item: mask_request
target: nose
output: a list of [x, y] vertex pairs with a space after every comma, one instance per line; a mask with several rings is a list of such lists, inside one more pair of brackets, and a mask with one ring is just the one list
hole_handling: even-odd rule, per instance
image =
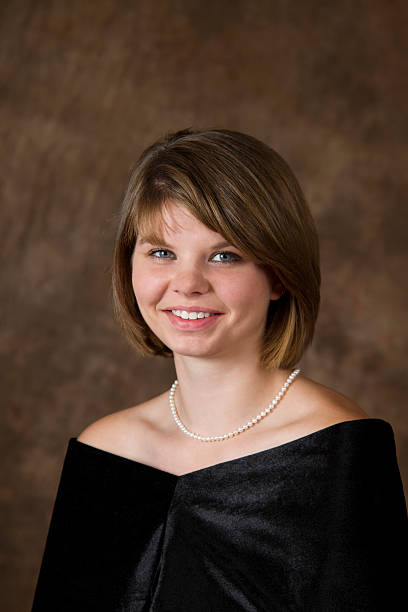
[[208, 292], [210, 284], [199, 265], [190, 265], [178, 270], [172, 279], [170, 288], [176, 293], [188, 295], [195, 293], [204, 293]]

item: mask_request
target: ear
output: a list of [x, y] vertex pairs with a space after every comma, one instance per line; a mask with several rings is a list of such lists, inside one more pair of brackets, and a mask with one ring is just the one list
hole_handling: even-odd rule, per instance
[[285, 292], [285, 288], [278, 278], [274, 275], [271, 280], [271, 288], [270, 299], [272, 300], [276, 300], [280, 299]]

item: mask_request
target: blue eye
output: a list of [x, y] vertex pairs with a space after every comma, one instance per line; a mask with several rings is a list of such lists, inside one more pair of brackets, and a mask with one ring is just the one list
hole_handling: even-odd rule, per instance
[[[171, 252], [164, 249], [157, 249], [149, 252], [149, 256], [152, 256], [152, 258], [155, 253]], [[155, 257], [153, 258], [160, 259], [164, 259], [161, 257]]]
[[224, 262], [222, 261], [219, 263], [232, 263], [236, 262], [240, 260], [240, 257], [234, 253], [226, 251], [221, 251], [217, 253], [213, 256], [221, 255], [232, 256], [232, 262], [231, 260], [229, 261], [224, 260]]
[[[225, 255], [233, 258], [229, 260], [222, 260], [215, 263], [234, 263], [238, 262], [241, 258], [234, 253], [226, 251], [218, 251], [213, 257], [220, 255]], [[157, 253], [173, 253], [166, 249], [154, 249], [147, 254], [154, 259], [169, 259], [169, 257], [156, 256]]]

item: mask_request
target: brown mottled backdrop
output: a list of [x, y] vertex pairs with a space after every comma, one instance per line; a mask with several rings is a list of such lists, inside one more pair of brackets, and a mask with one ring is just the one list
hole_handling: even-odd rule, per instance
[[1, 372], [3, 405], [1, 415], [1, 609], [13, 612], [29, 611], [68, 439], [100, 416], [138, 403], [169, 388], [175, 376], [171, 360], [139, 358], [123, 339], [113, 319], [110, 294], [110, 270], [117, 213], [132, 166], [143, 148], [167, 131], [189, 127], [223, 127], [248, 132], [272, 145], [291, 163], [303, 186], [320, 230], [323, 280], [321, 313], [314, 344], [302, 362], [305, 374], [354, 398], [370, 415], [388, 420], [394, 428], [403, 480], [408, 478], [408, 420], [404, 412], [407, 395], [407, 337], [405, 329], [408, 290], [406, 269], [407, 219], [407, 2], [388, 0], [273, 0], [93, 0], [2, 0], [0, 11], [1, 146], [2, 150], [1, 203]]

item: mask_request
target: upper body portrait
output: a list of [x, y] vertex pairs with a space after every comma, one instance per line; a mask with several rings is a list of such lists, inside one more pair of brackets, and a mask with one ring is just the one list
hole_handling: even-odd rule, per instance
[[[185, 426], [206, 437], [232, 431], [257, 415], [277, 394], [312, 339], [318, 310], [320, 281], [318, 243], [314, 223], [297, 181], [289, 167], [277, 153], [253, 138], [224, 130], [215, 130], [202, 134], [187, 131], [172, 136], [167, 142], [149, 150], [137, 167], [129, 186], [117, 239], [113, 284], [116, 312], [130, 341], [144, 354], [161, 354], [173, 357], [179, 381], [175, 400], [178, 412]], [[117, 411], [90, 425], [77, 437], [80, 441], [181, 474], [226, 459], [255, 452], [305, 435], [338, 422], [368, 417], [367, 413], [351, 399], [299, 374], [279, 407], [249, 431], [220, 444], [204, 444], [184, 435], [177, 427], [169, 409], [168, 392], [125, 410]], [[204, 322], [185, 323], [179, 315], [183, 312], [217, 312]]]
[[252, 136], [224, 129], [186, 130], [167, 135], [143, 151], [135, 167], [122, 205], [115, 243], [112, 280], [114, 314], [128, 341], [141, 356], [160, 356], [173, 361], [177, 376], [169, 390], [140, 403], [109, 412], [69, 440], [32, 610], [67, 612], [371, 612], [395, 609], [404, 587], [401, 557], [406, 556], [407, 516], [392, 427], [384, 419], [373, 418], [349, 397], [305, 376], [297, 365], [313, 339], [320, 300], [319, 244], [313, 217], [291, 168], [275, 150]]

